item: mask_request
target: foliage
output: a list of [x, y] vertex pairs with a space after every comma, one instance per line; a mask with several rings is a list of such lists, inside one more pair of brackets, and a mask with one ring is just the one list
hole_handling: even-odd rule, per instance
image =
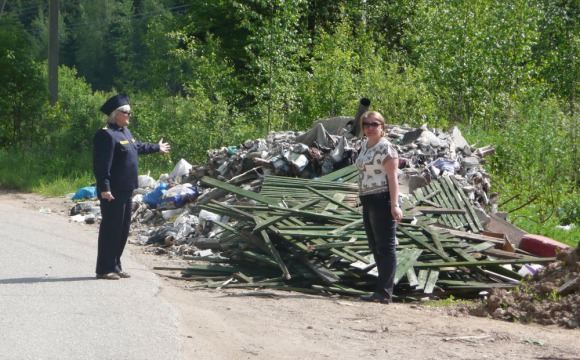
[[248, 89], [248, 95], [253, 99], [254, 109], [258, 116], [262, 117], [266, 123], [266, 133], [275, 130], [287, 130], [294, 127], [289, 121], [291, 115], [296, 112], [299, 99], [297, 91], [299, 76], [301, 72], [301, 64], [300, 59], [304, 57], [308, 44], [307, 34], [300, 31], [304, 27], [302, 23], [301, 10], [307, 5], [305, 0], [286, 1], [280, 0], [253, 0], [249, 1], [234, 1], [233, 5], [237, 12], [242, 13], [242, 19], [239, 26], [249, 32], [248, 43], [244, 48], [250, 61], [247, 65], [252, 88]]
[[[51, 154], [33, 150], [26, 150], [18, 152], [11, 152], [4, 150], [0, 150], [0, 170], [0, 187], [18, 189], [24, 191], [39, 192], [47, 196], [62, 196], [65, 194], [73, 192], [94, 182], [91, 172], [81, 168], [71, 168], [70, 163], [60, 158], [56, 158]], [[91, 160], [87, 154], [78, 154], [76, 160], [80, 163], [85, 163], [90, 164]]]
[[[34, 174], [50, 187], [48, 176], [82, 178], [91, 172], [92, 135], [104, 120], [98, 109], [107, 97], [117, 92], [128, 92], [134, 105], [133, 132], [140, 140], [156, 142], [162, 137], [174, 147], [170, 155], [143, 157], [141, 171], [165, 172], [182, 157], [193, 163], [204, 163], [206, 150], [240, 143], [247, 139], [265, 137], [270, 130], [308, 130], [315, 119], [353, 115], [360, 97], [370, 97], [373, 109], [383, 112], [389, 123], [446, 128], [457, 124], [473, 143], [494, 145], [497, 153], [488, 159], [493, 190], [500, 193], [500, 211], [507, 211], [511, 220], [526, 230], [563, 239], [579, 238], [574, 231], [564, 232], [554, 227], [575, 219], [579, 201], [574, 195], [580, 186], [579, 113], [580, 73], [580, 5], [579, 1], [541, 0], [436, 0], [386, 1], [379, 0], [295, 1], [269, 0], [60, 0], [60, 38], [59, 103], [53, 107], [47, 105], [46, 44], [48, 37], [48, 3], [36, 0], [7, 1], [0, 24], [0, 150], [11, 149], [2, 156], [20, 159], [21, 163], [1, 162], [0, 166], [30, 165]], [[18, 184], [18, 179], [3, 175], [2, 184]]]
[[9, 18], [5, 18], [2, 25], [10, 30], [0, 32], [0, 85], [0, 135], [0, 147], [7, 148], [29, 145], [39, 140], [42, 135], [37, 129], [40, 125], [37, 119], [41, 112], [43, 101], [47, 100], [47, 90], [42, 78], [42, 64], [34, 61], [26, 49], [32, 41], [21, 25]]
[[451, 2], [444, 0], [427, 0], [420, 2], [406, 38], [408, 46], [414, 50], [413, 58], [417, 66], [425, 68], [429, 74], [427, 81], [438, 101], [443, 114], [455, 123], [470, 124], [477, 123], [487, 128], [503, 124], [508, 114], [505, 110], [510, 108], [521, 92], [526, 90], [535, 73], [532, 63], [532, 53], [531, 48], [538, 40], [537, 26], [541, 13], [534, 1], [524, 0], [510, 1], [508, 6], [504, 0], [484, 0]]
[[560, 109], [558, 101], [554, 99], [539, 100], [530, 95], [527, 102], [521, 104], [512, 111], [514, 119], [506, 123], [501, 131], [484, 131], [480, 129], [466, 129], [466, 137], [477, 139], [482, 145], [491, 144], [495, 147], [497, 153], [489, 158], [488, 169], [493, 176], [492, 191], [498, 192], [501, 196], [498, 202], [500, 211], [508, 212], [510, 221], [532, 233], [539, 233], [569, 243], [579, 234], [575, 231], [567, 232], [555, 228], [559, 225], [568, 225], [559, 221], [558, 215], [561, 205], [579, 200], [569, 196], [575, 192], [575, 185], [571, 180], [574, 176], [572, 165], [577, 160], [574, 153], [568, 151], [569, 146], [567, 134], [570, 119]]
[[300, 112], [304, 116], [303, 118], [306, 123], [298, 122], [298, 127], [304, 129], [309, 128], [312, 121], [321, 118], [328, 118], [347, 114], [354, 115], [355, 107], [349, 105], [358, 101], [355, 81], [359, 65], [359, 56], [355, 50], [354, 45], [350, 36], [351, 30], [348, 24], [343, 23], [339, 25], [332, 34], [321, 30], [316, 39], [312, 57], [308, 65], [311, 73], [302, 80], [300, 88], [302, 108]]
[[476, 304], [476, 301], [472, 300], [468, 300], [462, 299], [458, 300], [452, 295], [445, 299], [433, 300], [426, 301], [424, 304], [425, 306], [438, 307], [462, 306], [472, 306]]

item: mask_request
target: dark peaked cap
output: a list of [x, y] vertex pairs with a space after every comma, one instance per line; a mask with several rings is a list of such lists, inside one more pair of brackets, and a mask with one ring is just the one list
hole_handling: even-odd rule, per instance
[[108, 116], [115, 110], [120, 107], [125, 105], [129, 105], [129, 101], [127, 95], [125, 94], [117, 94], [109, 99], [104, 103], [100, 109], [100, 111], [104, 113]]

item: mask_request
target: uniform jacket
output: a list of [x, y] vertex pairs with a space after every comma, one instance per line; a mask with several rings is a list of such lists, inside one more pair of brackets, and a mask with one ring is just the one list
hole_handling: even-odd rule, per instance
[[131, 191], [138, 187], [138, 155], [158, 152], [160, 148], [159, 144], [143, 143], [134, 138], [130, 131], [125, 127], [120, 127], [115, 124], [108, 124], [96, 132], [93, 141], [93, 169], [97, 183], [97, 193], [112, 191]]

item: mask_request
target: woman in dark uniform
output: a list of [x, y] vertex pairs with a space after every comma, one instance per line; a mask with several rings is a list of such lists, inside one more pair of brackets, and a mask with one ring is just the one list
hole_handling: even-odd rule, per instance
[[119, 94], [106, 101], [100, 110], [108, 116], [106, 126], [96, 132], [93, 142], [93, 168], [97, 184], [97, 193], [100, 203], [102, 219], [99, 230], [96, 275], [97, 279], [117, 280], [131, 276], [123, 271], [120, 259], [127, 241], [131, 219], [133, 190], [138, 187], [138, 155], [157, 152], [166, 153], [170, 152], [170, 145], [162, 140], [157, 144], [143, 143], [135, 139], [127, 127], [130, 121], [131, 109], [127, 96], [123, 94]]

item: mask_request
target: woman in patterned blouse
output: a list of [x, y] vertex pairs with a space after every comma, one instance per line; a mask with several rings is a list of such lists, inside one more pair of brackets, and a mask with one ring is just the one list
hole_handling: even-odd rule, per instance
[[377, 286], [373, 294], [360, 298], [365, 301], [387, 303], [392, 301], [395, 274], [397, 265], [396, 256], [396, 223], [402, 219], [402, 211], [399, 207], [398, 198], [399, 189], [397, 177], [398, 165], [398, 154], [396, 148], [384, 137], [385, 131], [385, 120], [379, 112], [369, 111], [362, 115], [360, 120], [366, 139], [362, 143], [356, 165], [359, 170], [358, 184], [359, 188], [359, 196], [363, 209], [363, 219], [369, 247], [374, 257], [378, 272]]

